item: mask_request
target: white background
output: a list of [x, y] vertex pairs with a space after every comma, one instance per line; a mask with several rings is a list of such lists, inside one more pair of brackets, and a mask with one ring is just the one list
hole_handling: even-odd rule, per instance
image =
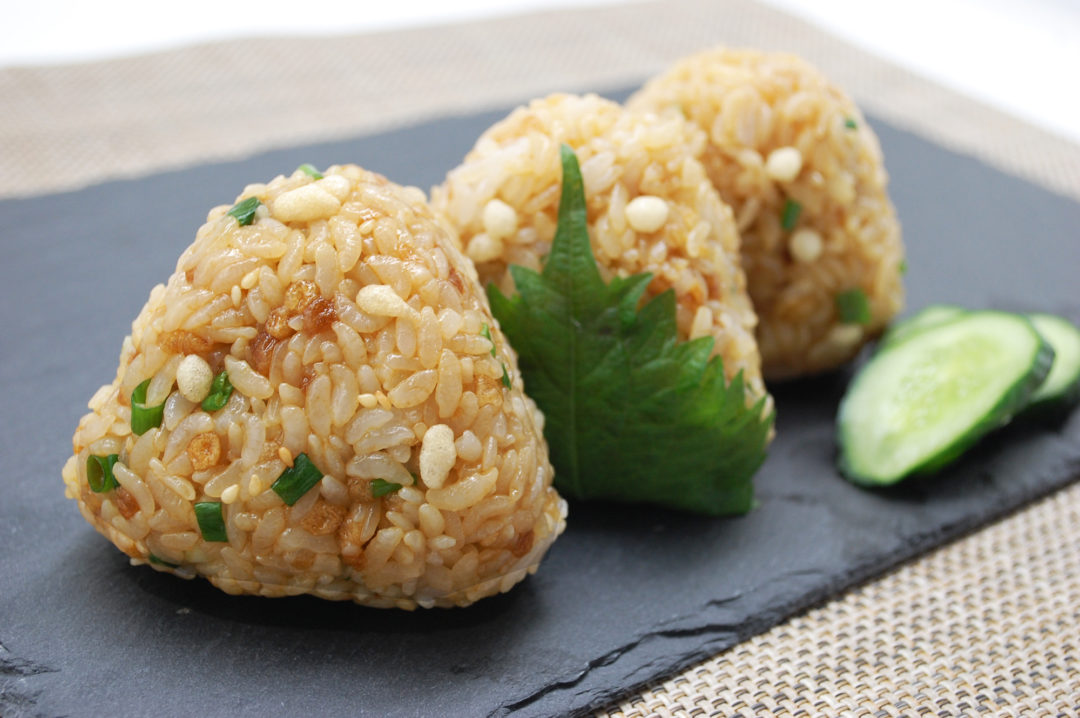
[[[1080, 0], [764, 0], [825, 28], [836, 35], [918, 73], [1080, 143]], [[0, 31], [0, 66], [70, 63], [142, 53], [199, 42], [245, 36], [343, 34], [464, 21], [533, 10], [630, 2], [635, 0], [294, 0], [288, 4], [262, 0], [175, 0], [159, 3], [142, 0], [15, 0], [4, 8]]]

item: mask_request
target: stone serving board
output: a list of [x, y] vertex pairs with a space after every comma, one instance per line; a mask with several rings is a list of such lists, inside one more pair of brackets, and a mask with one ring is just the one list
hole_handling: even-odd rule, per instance
[[[113, 378], [122, 339], [153, 285], [167, 277], [211, 206], [230, 203], [246, 184], [290, 172], [301, 163], [357, 163], [426, 190], [459, 162], [480, 132], [505, 112], [441, 119], [373, 136], [271, 152], [240, 161], [197, 167], [50, 196], [0, 202], [4, 262], [0, 268], [0, 375], [4, 469], [0, 477], [0, 714], [6, 716], [188, 715], [453, 716], [583, 714], [652, 680], [711, 656], [839, 592], [1058, 488], [1080, 476], [1080, 412], [1054, 425], [1021, 423], [1008, 427], [937, 478], [884, 491], [862, 490], [842, 480], [835, 469], [834, 415], [849, 372], [774, 387], [778, 409], [777, 438], [756, 480], [758, 507], [746, 517], [714, 520], [643, 508], [572, 504], [568, 529], [537, 573], [513, 591], [466, 609], [394, 612], [308, 598], [270, 599], [226, 596], [202, 580], [184, 581], [129, 562], [86, 523], [64, 493], [60, 475], [77, 421], [95, 389]], [[932, 302], [1061, 313], [1079, 322], [1080, 205], [871, 118], [884, 148], [908, 248], [908, 314]]]

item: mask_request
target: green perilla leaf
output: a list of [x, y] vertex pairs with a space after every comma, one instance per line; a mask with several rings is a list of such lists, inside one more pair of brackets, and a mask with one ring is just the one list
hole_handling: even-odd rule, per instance
[[711, 357], [713, 338], [678, 341], [674, 294], [668, 291], [637, 307], [652, 276], [644, 273], [603, 283], [590, 245], [583, 183], [575, 154], [566, 146], [562, 148], [563, 180], [556, 235], [542, 274], [519, 266], [510, 267], [518, 293], [508, 298], [493, 285], [487, 288], [494, 315], [517, 353], [526, 388], [546, 416], [545, 429], [558, 489], [570, 498], [652, 503], [713, 516], [747, 512], [753, 504], [752, 477], [764, 459], [774, 415], [763, 416], [764, 399], [748, 407], [741, 373], [726, 382], [720, 357]]

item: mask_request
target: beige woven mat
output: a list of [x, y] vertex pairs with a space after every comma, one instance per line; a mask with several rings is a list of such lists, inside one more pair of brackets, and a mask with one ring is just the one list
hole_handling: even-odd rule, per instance
[[354, 37], [246, 40], [86, 65], [0, 70], [0, 197], [35, 194], [80, 186], [105, 179], [247, 155], [260, 150], [347, 137], [429, 117], [499, 107], [553, 91], [601, 90], [635, 84], [680, 56], [717, 43], [796, 52], [817, 65], [877, 115], [931, 139], [1080, 199], [1080, 148], [928, 82], [837, 40], [790, 16], [746, 0], [675, 0], [492, 20], [488, 22]]
[[[82, 66], [0, 69], [0, 197], [27, 196], [297, 144], [343, 138], [429, 117], [500, 107], [554, 90], [598, 90], [631, 85], [692, 50], [719, 43], [797, 52], [819, 66], [875, 114], [941, 144], [1080, 200], [1080, 147], [917, 78], [784, 14], [745, 0], [672, 0], [359, 37], [238, 41]], [[844, 716], [1080, 715], [1080, 487], [1073, 487], [724, 653], [612, 709], [615, 715]]]

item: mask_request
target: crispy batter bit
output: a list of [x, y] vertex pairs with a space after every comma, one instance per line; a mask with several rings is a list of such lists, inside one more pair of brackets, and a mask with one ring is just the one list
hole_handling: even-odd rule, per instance
[[486, 375], [478, 375], [476, 378], [476, 387], [475, 392], [480, 405], [492, 404], [498, 407], [502, 405], [502, 391], [501, 382]]
[[175, 330], [161, 336], [159, 341], [162, 348], [168, 353], [184, 355], [195, 354], [206, 354], [213, 346], [211, 341], [191, 332], [184, 330]]
[[354, 502], [366, 503], [374, 500], [371, 490], [370, 481], [352, 477], [348, 479], [347, 486], [350, 498]]
[[455, 288], [458, 292], [463, 294], [465, 291], [465, 286], [462, 278], [455, 268], [450, 268], [448, 275], [448, 280]]
[[262, 374], [268, 375], [274, 350], [277, 344], [277, 340], [263, 329], [258, 333], [249, 345], [250, 363], [254, 369]]
[[531, 530], [518, 535], [510, 551], [514, 556], [519, 558], [527, 554], [532, 548], [534, 540], [534, 532]]
[[221, 442], [216, 433], [206, 432], [195, 436], [189, 442], [186, 448], [186, 452], [192, 464], [193, 471], [202, 471], [216, 465], [221, 455]]
[[286, 290], [283, 305], [285, 309], [292, 313], [299, 313], [304, 311], [310, 302], [319, 297], [319, 293], [317, 285], [313, 282], [309, 280], [299, 280], [290, 284]]
[[137, 502], [130, 492], [125, 487], [118, 487], [114, 492], [114, 500], [121, 515], [126, 519], [132, 518], [137, 512], [139, 508]]
[[297, 551], [292, 561], [291, 562], [294, 567], [301, 570], [309, 570], [314, 564], [316, 554], [309, 549], [304, 548]]
[[337, 317], [336, 311], [332, 302], [318, 295], [308, 303], [303, 310], [304, 330], [311, 334], [317, 334], [330, 328]]
[[292, 312], [283, 307], [277, 307], [270, 311], [265, 324], [264, 331], [275, 339], [285, 339], [291, 336], [295, 332], [288, 324]]
[[312, 534], [320, 536], [332, 534], [337, 531], [345, 515], [345, 509], [329, 503], [321, 498], [315, 505], [303, 518], [300, 522], [302, 528]]

